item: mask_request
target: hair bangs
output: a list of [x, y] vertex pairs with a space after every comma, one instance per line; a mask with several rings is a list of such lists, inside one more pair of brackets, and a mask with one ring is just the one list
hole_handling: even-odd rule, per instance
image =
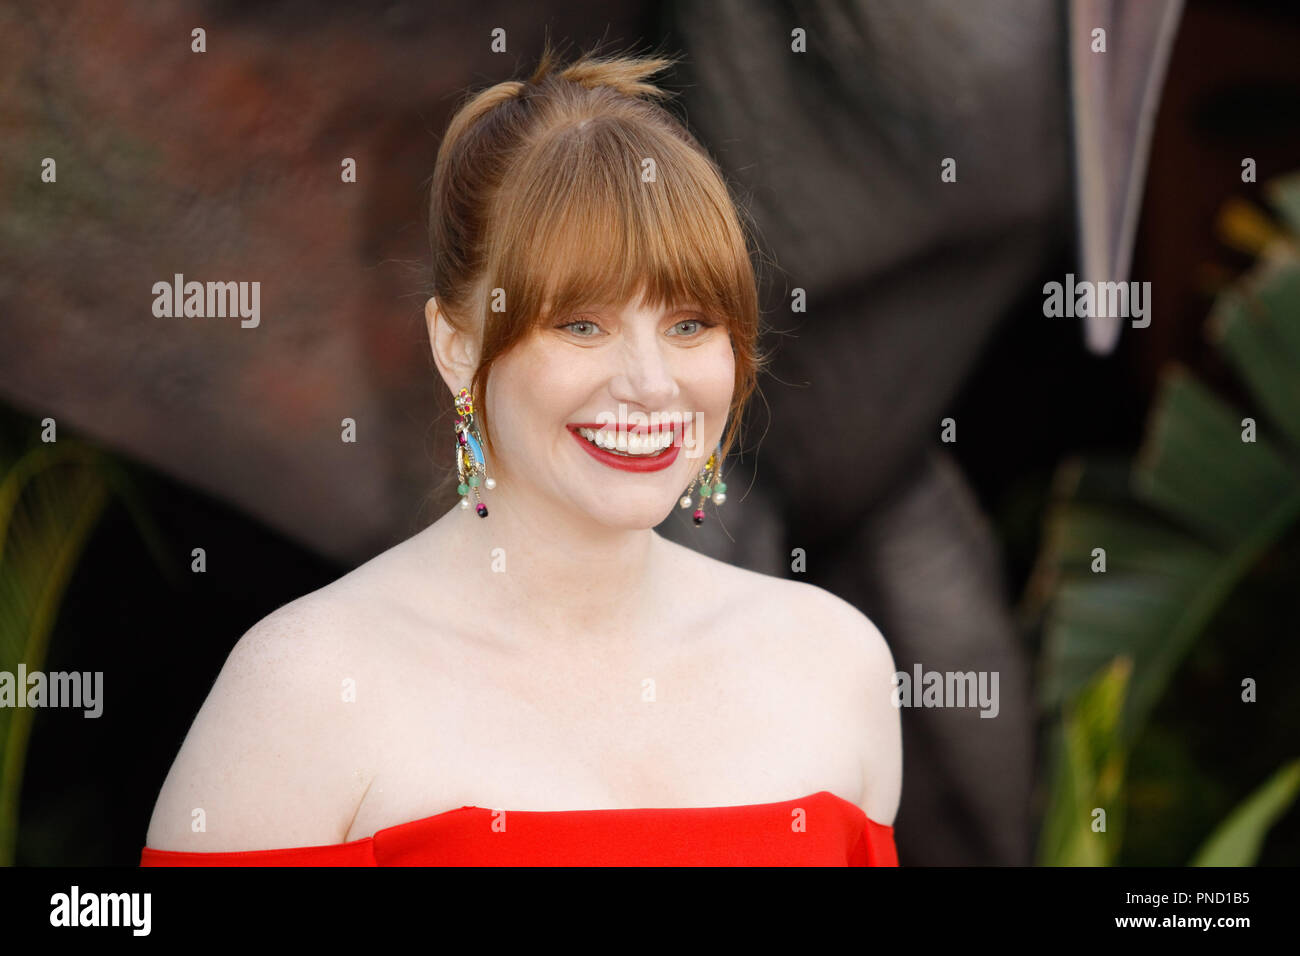
[[596, 119], [555, 136], [534, 154], [534, 161], [509, 193], [520, 200], [509, 204], [503, 215], [496, 283], [517, 323], [533, 330], [587, 307], [637, 305], [652, 309], [694, 306], [737, 334], [746, 334], [757, 320], [757, 296], [743, 233], [717, 171], [697, 152], [675, 137], [661, 136], [652, 141], [616, 121]]

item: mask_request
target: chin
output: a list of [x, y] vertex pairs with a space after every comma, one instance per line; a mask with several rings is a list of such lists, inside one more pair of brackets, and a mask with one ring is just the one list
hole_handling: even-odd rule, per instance
[[654, 501], [641, 502], [629, 501], [623, 502], [621, 507], [615, 507], [615, 502], [607, 502], [601, 507], [588, 510], [592, 519], [608, 527], [623, 530], [644, 530], [656, 528], [671, 514], [676, 501], [675, 499], [665, 502], [657, 497]]

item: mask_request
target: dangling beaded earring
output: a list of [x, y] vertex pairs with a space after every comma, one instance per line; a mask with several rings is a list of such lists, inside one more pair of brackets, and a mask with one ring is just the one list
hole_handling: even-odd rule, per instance
[[488, 517], [488, 509], [479, 496], [479, 484], [490, 490], [496, 487], [496, 481], [486, 475], [486, 466], [480, 438], [473, 418], [474, 410], [471, 396], [467, 388], [461, 388], [455, 400], [457, 414], [455, 429], [457, 439], [456, 456], [459, 479], [458, 494], [462, 495], [460, 505], [463, 510], [470, 507], [470, 494], [474, 496], [476, 513], [482, 518]]
[[720, 480], [721, 454], [721, 445], [720, 443], [698, 475], [694, 478], [679, 502], [680, 507], [684, 509], [690, 508], [692, 504], [691, 493], [698, 482], [700, 486], [700, 505], [692, 515], [694, 525], [698, 527], [702, 524], [705, 516], [703, 509], [704, 502], [711, 499], [716, 506], [721, 506], [726, 500], [726, 484]]

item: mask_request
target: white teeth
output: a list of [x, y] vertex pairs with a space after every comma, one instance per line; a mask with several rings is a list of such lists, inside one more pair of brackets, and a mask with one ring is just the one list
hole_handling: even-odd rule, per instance
[[616, 453], [630, 456], [643, 455], [657, 455], [672, 443], [673, 434], [672, 430], [645, 434], [578, 428], [578, 433], [587, 440], [605, 449]]

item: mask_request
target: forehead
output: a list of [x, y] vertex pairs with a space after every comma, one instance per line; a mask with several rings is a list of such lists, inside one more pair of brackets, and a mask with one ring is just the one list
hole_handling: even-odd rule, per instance
[[692, 301], [685, 301], [672, 303], [658, 307], [649, 306], [639, 301], [626, 303], [620, 306], [606, 303], [593, 303], [580, 307], [585, 311], [591, 311], [614, 315], [625, 314], [632, 314], [637, 312], [672, 313], [700, 308], [699, 303]]

